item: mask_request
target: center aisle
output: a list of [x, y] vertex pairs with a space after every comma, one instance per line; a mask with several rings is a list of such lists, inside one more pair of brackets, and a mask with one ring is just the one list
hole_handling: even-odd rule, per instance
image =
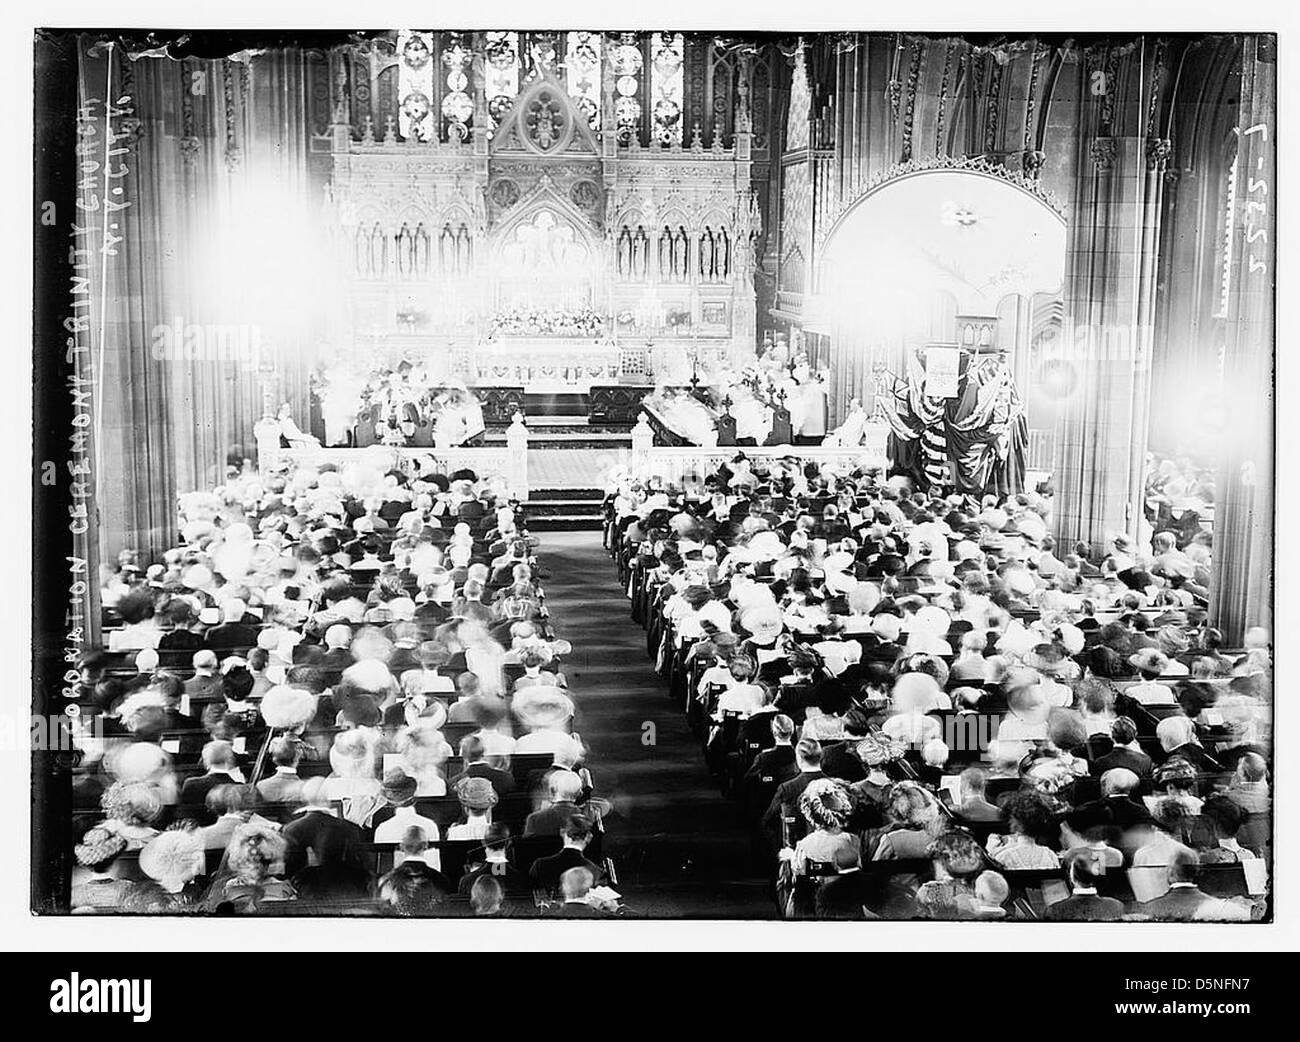
[[552, 573], [543, 583], [557, 633], [574, 645], [563, 666], [577, 710], [576, 728], [592, 752], [588, 763], [600, 794], [612, 800], [615, 808], [607, 822], [608, 846], [631, 911], [639, 915], [773, 918], [776, 910], [750, 860], [750, 841], [733, 805], [719, 794], [704, 764], [699, 744], [653, 669], [646, 652], [644, 631], [631, 619], [630, 609], [598, 531], [540, 532], [539, 559]]

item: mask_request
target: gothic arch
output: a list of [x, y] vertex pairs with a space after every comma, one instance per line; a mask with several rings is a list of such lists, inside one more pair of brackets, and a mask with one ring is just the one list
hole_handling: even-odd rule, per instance
[[[1066, 247], [1065, 219], [1056, 200], [1028, 178], [981, 160], [961, 161], [938, 159], [897, 166], [870, 184], [832, 223], [819, 258], [819, 286], [845, 286], [849, 277], [876, 283], [861, 290], [886, 287], [912, 277], [948, 287], [972, 313], [987, 313], [1004, 292], [1057, 292], [1063, 282]], [[864, 246], [882, 235], [908, 244], [907, 249], [883, 262]]]
[[494, 153], [524, 153], [536, 156], [556, 156], [586, 153], [592, 155], [600, 155], [599, 146], [584, 114], [570, 97], [564, 84], [548, 69], [541, 67], [534, 74], [532, 79], [524, 84], [492, 138], [490, 150]]
[[492, 241], [494, 251], [513, 234], [520, 225], [532, 222], [540, 210], [554, 211], [566, 224], [571, 225], [593, 253], [601, 248], [601, 242], [589, 216], [572, 204], [565, 193], [559, 191], [547, 176], [543, 175], [535, 189], [519, 201], [492, 230]]

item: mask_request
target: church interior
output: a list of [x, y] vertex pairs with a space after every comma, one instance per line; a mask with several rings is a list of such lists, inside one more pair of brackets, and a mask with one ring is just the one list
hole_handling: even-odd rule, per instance
[[[37, 280], [37, 435], [72, 455], [67, 514], [37, 549], [61, 569], [37, 666], [37, 706], [60, 715], [68, 746], [34, 755], [37, 909], [96, 914], [650, 918], [1267, 921], [1271, 916], [1275, 38], [1265, 35], [394, 31], [69, 33], [38, 41], [38, 97], [53, 116], [36, 176], [66, 195], [77, 224], [40, 230], [51, 258]], [[39, 282], [56, 287], [44, 326]]]

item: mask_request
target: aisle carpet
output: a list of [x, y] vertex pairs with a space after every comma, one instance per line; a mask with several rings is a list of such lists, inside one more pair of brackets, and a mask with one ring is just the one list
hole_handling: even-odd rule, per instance
[[719, 795], [704, 765], [699, 744], [653, 670], [646, 654], [644, 630], [634, 622], [599, 532], [545, 532], [537, 555], [552, 574], [544, 583], [557, 632], [574, 644], [564, 668], [577, 709], [576, 728], [592, 750], [589, 762], [599, 791], [613, 800], [615, 809], [607, 823], [608, 841], [630, 907], [635, 913], [659, 917], [773, 918], [775, 914], [758, 864], [752, 860], [749, 835], [731, 803]]

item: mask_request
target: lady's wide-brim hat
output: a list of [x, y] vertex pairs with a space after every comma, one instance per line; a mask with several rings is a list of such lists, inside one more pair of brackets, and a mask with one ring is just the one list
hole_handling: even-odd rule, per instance
[[1049, 643], [1044, 643], [1036, 646], [1024, 656], [1022, 660], [1026, 666], [1048, 675], [1056, 675], [1066, 670], [1067, 658], [1064, 652], [1059, 646]]
[[763, 644], [772, 642], [784, 630], [784, 621], [779, 610], [765, 609], [760, 608], [747, 611], [742, 614], [740, 621], [745, 630], [751, 634], [751, 638], [757, 643]]
[[774, 560], [784, 555], [786, 549], [776, 532], [766, 531], [759, 531], [749, 541], [746, 548], [749, 558], [756, 561], [769, 560]]
[[447, 647], [439, 641], [430, 640], [422, 642], [419, 646], [418, 657], [422, 665], [427, 669], [437, 668], [446, 665], [452, 657]]
[[557, 686], [533, 685], [516, 695], [512, 704], [512, 710], [523, 725], [531, 729], [559, 730], [565, 728], [572, 715], [572, 702]]
[[396, 805], [405, 805], [414, 800], [418, 789], [418, 781], [399, 768], [392, 768], [384, 772], [381, 790], [385, 799]]
[[467, 777], [460, 780], [454, 787], [456, 796], [466, 809], [476, 811], [485, 811], [495, 806], [499, 800], [498, 794], [488, 779], [479, 777]]
[[1157, 648], [1143, 648], [1128, 657], [1129, 664], [1140, 670], [1157, 672], [1161, 675], [1165, 674], [1169, 667], [1170, 661], [1166, 655]]
[[100, 827], [88, 829], [81, 842], [74, 847], [74, 854], [79, 864], [86, 867], [101, 864], [125, 850], [127, 843], [125, 838], [111, 829]]
[[143, 873], [166, 886], [178, 887], [203, 874], [205, 869], [205, 857], [203, 845], [197, 834], [192, 832], [177, 829], [163, 832], [148, 842], [139, 853], [139, 866]]

